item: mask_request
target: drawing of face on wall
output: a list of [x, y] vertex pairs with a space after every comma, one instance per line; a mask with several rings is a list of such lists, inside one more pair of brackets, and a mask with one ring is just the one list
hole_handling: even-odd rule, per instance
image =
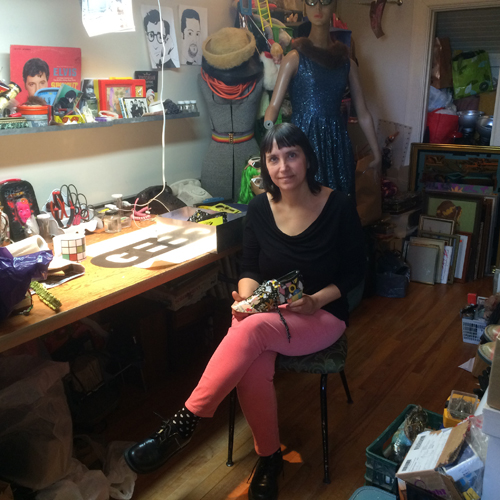
[[180, 66], [174, 26], [173, 13], [172, 9], [168, 7], [162, 7], [161, 12], [162, 17], [160, 20], [160, 13], [157, 7], [142, 5], [141, 9], [143, 16], [143, 24], [148, 45], [152, 69], [178, 68]]
[[202, 41], [207, 38], [207, 9], [198, 7], [179, 6], [179, 10], [181, 31], [180, 41], [181, 51], [181, 64], [192, 65], [201, 65], [202, 57]]

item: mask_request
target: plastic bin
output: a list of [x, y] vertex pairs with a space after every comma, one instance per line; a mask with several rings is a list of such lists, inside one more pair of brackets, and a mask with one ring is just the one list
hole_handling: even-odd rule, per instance
[[462, 332], [463, 342], [474, 344], [480, 344], [480, 339], [488, 323], [483, 318], [475, 319], [462, 318]]
[[[383, 455], [383, 451], [390, 446], [390, 442], [393, 435], [410, 411], [418, 405], [408, 405], [404, 410], [375, 441], [366, 448], [366, 467], [365, 480], [367, 485], [372, 485], [395, 494], [397, 493], [397, 480], [395, 476], [400, 464], [388, 459]], [[443, 419], [442, 415], [426, 410], [428, 417], [427, 427], [436, 430], [442, 428]]]
[[365, 486], [356, 490], [353, 494], [348, 500], [396, 500], [396, 496], [377, 488], [369, 486]]

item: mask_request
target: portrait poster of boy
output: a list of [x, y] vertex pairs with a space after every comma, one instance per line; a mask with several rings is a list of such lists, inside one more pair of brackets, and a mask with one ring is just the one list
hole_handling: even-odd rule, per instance
[[70, 86], [76, 91], [80, 91], [81, 73], [81, 48], [14, 45], [10, 45], [10, 80], [18, 84], [21, 90], [16, 99], [19, 104], [23, 104], [41, 88], [53, 87], [59, 87], [63, 84]]

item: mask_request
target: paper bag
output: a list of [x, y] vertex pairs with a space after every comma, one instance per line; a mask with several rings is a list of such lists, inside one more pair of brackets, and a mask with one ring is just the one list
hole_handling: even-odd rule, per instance
[[11, 488], [9, 484], [5, 482], [0, 480], [0, 500], [14, 500], [13, 494]]
[[429, 142], [436, 144], [449, 144], [454, 142], [454, 133], [458, 131], [459, 127], [459, 117], [454, 114], [449, 114], [446, 112], [440, 112], [444, 110], [436, 110], [427, 114], [427, 125], [429, 132]]
[[368, 166], [373, 159], [373, 155], [369, 155], [362, 158], [357, 161], [355, 176], [357, 210], [363, 226], [371, 224], [381, 218], [382, 212], [382, 207], [381, 186], [375, 169], [368, 169]]
[[452, 53], [449, 38], [436, 38], [434, 39], [431, 78], [431, 86], [432, 86], [438, 89], [448, 88], [453, 86], [452, 71]]

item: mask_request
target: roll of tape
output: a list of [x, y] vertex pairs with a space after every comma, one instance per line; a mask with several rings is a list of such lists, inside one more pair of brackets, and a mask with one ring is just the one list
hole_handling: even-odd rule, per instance
[[274, 125], [274, 122], [270, 120], [268, 120], [264, 122], [264, 127], [267, 129], [272, 129]]
[[39, 235], [35, 235], [11, 244], [6, 247], [11, 253], [15, 257], [23, 256], [26, 255], [44, 250], [49, 250], [48, 246], [44, 239]]

